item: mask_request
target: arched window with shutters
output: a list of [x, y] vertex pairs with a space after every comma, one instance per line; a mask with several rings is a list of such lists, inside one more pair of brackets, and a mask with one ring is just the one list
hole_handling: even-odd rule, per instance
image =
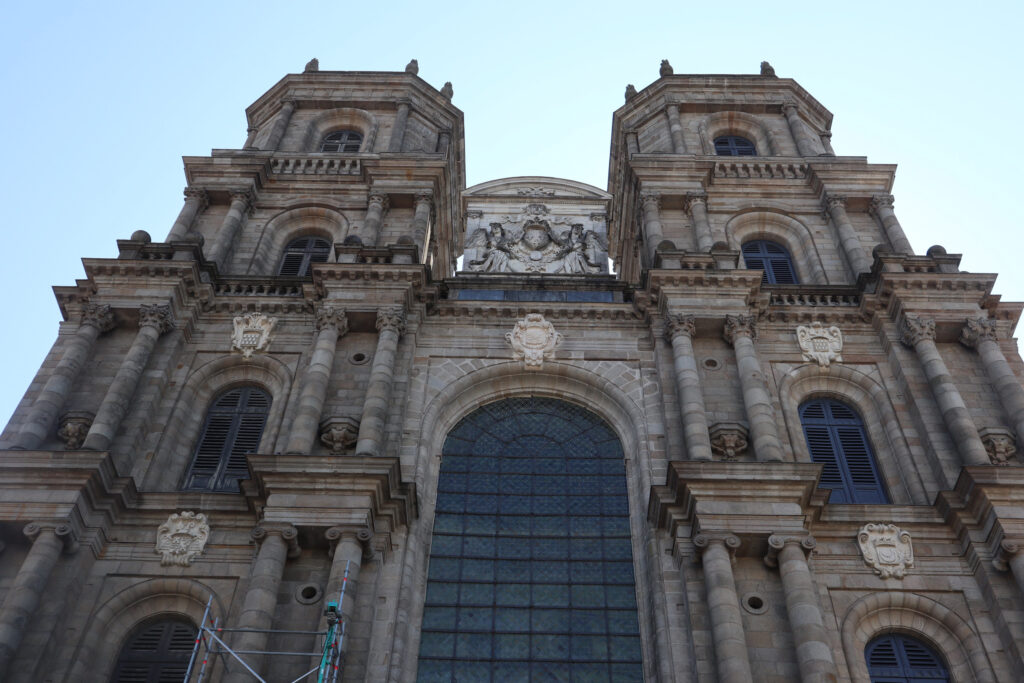
[[305, 277], [310, 274], [310, 267], [312, 263], [327, 263], [331, 250], [331, 244], [325, 239], [310, 236], [294, 239], [287, 245], [278, 270], [279, 276]]
[[921, 683], [950, 680], [948, 669], [938, 654], [931, 648], [917, 640], [901, 634], [889, 634], [873, 639], [866, 647], [865, 654], [872, 683]]
[[135, 629], [129, 636], [121, 650], [111, 681], [113, 683], [179, 683], [184, 680], [197, 633], [196, 627], [186, 619], [166, 618], [156, 621], [150, 621]]
[[745, 264], [748, 269], [759, 269], [765, 271], [762, 280], [762, 284], [800, 284], [796, 273], [791, 255], [785, 247], [774, 242], [765, 240], [752, 240], [743, 244], [742, 251]]
[[824, 465], [819, 486], [832, 490], [829, 503], [883, 504], [890, 503], [889, 498], [882, 484], [877, 464], [866, 435], [862, 419], [854, 409], [841, 402], [830, 399], [817, 399], [804, 403], [800, 408], [800, 419], [812, 461]]
[[186, 490], [202, 490], [224, 492], [238, 492], [238, 481], [250, 477], [245, 455], [257, 452], [271, 403], [270, 394], [256, 387], [240, 387], [225, 392], [218, 396], [207, 412], [201, 436], [195, 450], [193, 460], [182, 488]]
[[720, 136], [714, 139], [715, 154], [721, 156], [756, 156], [756, 148], [753, 142], [743, 137], [734, 135], [728, 135], [724, 136]]
[[339, 130], [331, 133], [324, 137], [320, 150], [321, 152], [344, 153], [359, 153], [363, 138], [361, 133], [351, 130]]

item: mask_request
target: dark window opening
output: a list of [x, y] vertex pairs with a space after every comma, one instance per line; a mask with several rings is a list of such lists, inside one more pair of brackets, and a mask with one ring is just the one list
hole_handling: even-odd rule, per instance
[[873, 639], [864, 650], [872, 683], [923, 683], [935, 681], [949, 681], [949, 673], [941, 658], [934, 650], [918, 640], [899, 634], [890, 634]]
[[121, 651], [111, 681], [115, 683], [180, 683], [184, 678], [195, 643], [197, 629], [187, 621], [175, 619], [166, 619], [153, 623], [145, 624], [137, 629], [130, 635]]
[[800, 284], [796, 273], [790, 253], [782, 246], [774, 242], [763, 240], [754, 240], [745, 243], [742, 247], [743, 259], [748, 269], [760, 269], [764, 271], [762, 284]]
[[186, 490], [202, 490], [222, 492], [238, 492], [238, 481], [249, 478], [246, 455], [257, 451], [271, 403], [270, 395], [257, 387], [242, 387], [227, 391], [219, 396], [208, 410], [201, 436], [195, 450], [193, 460], [182, 488]]
[[827, 399], [817, 399], [803, 404], [800, 409], [800, 417], [812, 461], [824, 465], [819, 484], [821, 488], [831, 489], [830, 503], [882, 504], [890, 502], [881, 482], [878, 468], [865, 432], [862, 419], [852, 408], [838, 401]]
[[359, 153], [363, 138], [361, 133], [350, 130], [343, 130], [328, 134], [323, 140], [321, 146], [320, 152], [349, 153]]
[[303, 237], [291, 241], [287, 246], [279, 267], [278, 276], [305, 277], [310, 274], [310, 264], [315, 263], [322, 263], [327, 262], [331, 251], [331, 245], [327, 240], [313, 237]]
[[739, 136], [728, 135], [718, 137], [714, 139], [715, 153], [721, 156], [756, 156], [756, 149], [754, 143], [747, 139]]

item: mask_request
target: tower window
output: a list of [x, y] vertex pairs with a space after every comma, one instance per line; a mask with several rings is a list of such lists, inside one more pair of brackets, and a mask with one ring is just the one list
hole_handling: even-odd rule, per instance
[[303, 237], [291, 241], [287, 246], [279, 267], [278, 276], [305, 277], [310, 274], [310, 264], [315, 263], [322, 263], [327, 262], [331, 249], [330, 243], [324, 239], [312, 237]]
[[881, 483], [876, 462], [866, 436], [862, 420], [852, 408], [841, 402], [829, 399], [811, 400], [800, 407], [800, 417], [812, 462], [824, 464], [819, 486], [831, 490], [830, 503], [876, 504], [890, 502]]
[[150, 622], [138, 628], [130, 635], [120, 653], [111, 683], [163, 682], [182, 681], [185, 675], [194, 645], [197, 629], [187, 621], [175, 619], [164, 619], [154, 623]]
[[326, 152], [359, 153], [363, 137], [361, 133], [351, 130], [343, 130], [341, 131], [336, 131], [327, 135], [322, 142], [320, 152]]
[[872, 683], [924, 683], [934, 681], [949, 681], [949, 673], [938, 654], [929, 647], [917, 640], [901, 634], [890, 634], [873, 639], [864, 650]]
[[745, 243], [742, 247], [742, 253], [747, 269], [760, 269], [764, 271], [762, 284], [799, 284], [790, 253], [786, 248], [774, 242], [763, 240], [755, 240]]
[[183, 486], [183, 490], [202, 490], [224, 492], [238, 492], [238, 481], [250, 477], [245, 455], [257, 452], [271, 403], [270, 395], [257, 387], [242, 387], [227, 391], [219, 396], [208, 410], [201, 437], [195, 449], [194, 456]]
[[739, 136], [728, 135], [718, 137], [714, 139], [715, 153], [720, 156], [756, 156], [756, 149], [754, 143], [747, 139]]

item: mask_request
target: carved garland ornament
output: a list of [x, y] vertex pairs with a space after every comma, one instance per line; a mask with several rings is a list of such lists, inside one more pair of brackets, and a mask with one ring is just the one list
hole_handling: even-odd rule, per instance
[[805, 360], [815, 362], [824, 367], [828, 367], [832, 361], [842, 362], [841, 352], [843, 345], [842, 333], [837, 326], [825, 327], [821, 322], [815, 322], [808, 326], [798, 326], [796, 330], [797, 339]]
[[876, 574], [882, 578], [903, 578], [914, 562], [910, 533], [892, 524], [866, 524], [860, 531], [857, 538], [863, 558], [866, 564], [872, 567]]
[[506, 339], [512, 346], [514, 360], [523, 360], [526, 369], [540, 369], [545, 359], [553, 359], [554, 349], [562, 342], [562, 335], [554, 330], [553, 324], [545, 320], [542, 314], [532, 313], [517, 322], [512, 332], [506, 334]]
[[158, 528], [155, 548], [155, 552], [162, 555], [161, 566], [190, 566], [194, 557], [202, 553], [209, 538], [210, 528], [205, 514], [188, 511], [173, 514]]
[[244, 358], [248, 359], [257, 351], [266, 351], [271, 340], [271, 336], [278, 319], [274, 317], [269, 317], [261, 313], [249, 313], [242, 316], [235, 317], [233, 321], [232, 349], [241, 352]]

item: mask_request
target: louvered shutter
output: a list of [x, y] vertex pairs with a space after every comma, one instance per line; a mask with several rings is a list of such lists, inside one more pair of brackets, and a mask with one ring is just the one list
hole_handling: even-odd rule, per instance
[[304, 277], [310, 275], [310, 264], [327, 262], [331, 249], [330, 243], [323, 239], [311, 237], [304, 237], [292, 241], [287, 246], [277, 275], [293, 277]]
[[120, 654], [112, 679], [112, 683], [181, 683], [184, 679], [190, 657], [194, 648], [197, 631], [191, 624], [175, 620], [165, 620], [143, 627], [141, 631], [130, 637]]
[[776, 243], [765, 240], [754, 240], [745, 243], [742, 247], [744, 261], [748, 269], [760, 269], [764, 271], [763, 284], [800, 284], [789, 252], [784, 247]]
[[832, 490], [829, 502], [834, 503], [883, 504], [889, 501], [880, 480], [876, 463], [865, 434], [862, 421], [857, 413], [849, 407], [837, 401], [823, 399], [808, 402], [801, 407], [801, 421], [810, 454], [813, 462], [824, 464], [819, 487]]
[[865, 654], [872, 683], [919, 683], [941, 681], [949, 681], [949, 674], [944, 664], [935, 652], [918, 640], [899, 634], [890, 634], [875, 639], [867, 646]]
[[219, 397], [211, 407], [184, 486], [185, 489], [237, 492], [239, 480], [248, 478], [249, 474], [245, 455], [257, 451], [270, 407], [270, 396], [256, 387], [244, 387], [228, 391]]

